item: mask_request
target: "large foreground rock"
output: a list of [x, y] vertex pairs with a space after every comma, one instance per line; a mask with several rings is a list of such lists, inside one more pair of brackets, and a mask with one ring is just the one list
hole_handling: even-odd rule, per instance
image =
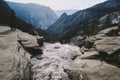
[[120, 36], [116, 37], [105, 37], [104, 39], [96, 41], [95, 44], [96, 49], [99, 51], [103, 51], [109, 54], [109, 55], [120, 49]]
[[17, 36], [18, 32], [21, 32], [17, 30], [18, 31], [13, 32], [9, 30], [10, 28], [5, 26], [1, 27], [3, 26], [0, 26], [0, 80], [31, 80], [32, 75], [31, 77], [30, 64], [30, 57], [29, 53], [25, 51], [22, 47], [17, 41], [18, 40]]
[[101, 31], [95, 36], [96, 40], [95, 39], [94, 45], [97, 50], [100, 54], [101, 55], [105, 55], [103, 56], [104, 58], [106, 54], [107, 55], [106, 58], [107, 59], [113, 62], [115, 61], [116, 62], [120, 62], [120, 37], [118, 27], [110, 27], [112, 28], [108, 28]]
[[[109, 61], [115, 62], [113, 61], [118, 62], [120, 62], [120, 36], [116, 37], [108, 37], [104, 38], [101, 40], [96, 41], [95, 43], [95, 47], [98, 51], [99, 53], [100, 51], [100, 55], [103, 53], [105, 53], [109, 55], [105, 58], [109, 57], [107, 58], [111, 60]], [[104, 56], [106, 55], [104, 54], [103, 54]]]
[[120, 76], [120, 68], [117, 67], [113, 65], [108, 64], [105, 62], [104, 61], [102, 66], [101, 63], [99, 60], [92, 60], [86, 59], [84, 60], [78, 60], [80, 61], [76, 60], [76, 61], [79, 65], [83, 63], [85, 63], [84, 67], [82, 67], [81, 71], [82, 69], [82, 73], [86, 74], [89, 79], [87, 80], [119, 80], [120, 78], [119, 74]]
[[96, 35], [95, 34], [95, 39], [98, 40], [103, 39], [105, 37], [110, 37], [119, 36], [119, 34], [118, 27], [116, 26], [108, 28], [107, 28], [101, 31]]

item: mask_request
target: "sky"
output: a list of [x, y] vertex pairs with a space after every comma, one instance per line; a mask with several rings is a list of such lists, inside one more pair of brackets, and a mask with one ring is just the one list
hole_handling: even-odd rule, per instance
[[14, 2], [27, 3], [36, 3], [42, 5], [48, 6], [54, 10], [62, 10], [73, 9], [77, 9], [81, 10], [92, 6], [99, 3], [106, 1], [107, 0], [5, 0], [8, 1]]

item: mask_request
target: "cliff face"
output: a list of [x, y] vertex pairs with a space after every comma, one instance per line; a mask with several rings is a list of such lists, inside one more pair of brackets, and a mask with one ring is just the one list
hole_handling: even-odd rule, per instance
[[100, 26], [110, 26], [110, 24], [118, 24], [119, 20], [120, 20], [120, 16], [119, 11], [118, 12], [114, 12], [106, 15], [102, 17], [98, 20], [100, 21]]
[[42, 5], [30, 3], [31, 4], [16, 3], [11, 2], [7, 2], [10, 7], [15, 11], [17, 17], [21, 19], [22, 20], [23, 20], [28, 23], [33, 25], [44, 30], [45, 30], [57, 20], [57, 16], [54, 11], [50, 8]]
[[[62, 37], [65, 35], [67, 35], [67, 32], [69, 32], [73, 33], [78, 31], [76, 30], [79, 25], [83, 23], [88, 23], [91, 19], [96, 18], [100, 18], [105, 15], [113, 12], [117, 11], [120, 6], [120, 1], [118, 0], [108, 0], [108, 1], [101, 3], [90, 8], [83, 10], [79, 11], [72, 15], [66, 17], [65, 20], [64, 20], [60, 22], [56, 21], [53, 25], [48, 28], [47, 32], [52, 35], [52, 36], [61, 38]], [[59, 20], [61, 17], [58, 19]]]

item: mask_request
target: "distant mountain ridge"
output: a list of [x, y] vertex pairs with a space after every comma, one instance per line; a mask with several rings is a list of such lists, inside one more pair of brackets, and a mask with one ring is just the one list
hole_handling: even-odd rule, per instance
[[48, 7], [41, 5], [33, 3], [29, 3], [27, 4], [21, 3], [7, 2], [10, 7], [16, 12], [17, 17], [18, 17], [23, 20], [30, 24], [32, 24], [32, 25], [42, 29], [45, 30], [56, 21], [58, 17], [57, 16], [53, 10]]
[[67, 13], [67, 15], [71, 15], [78, 11], [78, 9], [69, 9], [67, 10], [56, 10], [55, 12], [59, 18], [63, 13]]
[[[14, 22], [14, 27], [23, 31], [24, 32], [26, 32], [33, 35], [36, 35], [35, 31], [39, 33], [37, 34], [44, 36], [42, 35], [47, 35], [45, 31], [40, 29], [41, 28], [35, 28], [37, 27], [30, 25], [32, 24], [29, 24], [22, 20], [17, 17], [16, 16], [15, 24]], [[10, 15], [11, 17], [11, 9], [8, 5], [4, 0], [1, 0], [0, 3], [0, 25], [5, 25], [9, 26], [9, 25], [11, 21], [10, 22], [11, 18]]]
[[[77, 12], [72, 15], [67, 16], [66, 18], [66, 15], [64, 20], [62, 20], [60, 19], [64, 17], [61, 17], [52, 25], [48, 28], [47, 32], [52, 36], [57, 38], [61, 38], [70, 33], [72, 34], [70, 36], [74, 35], [77, 31], [78, 26], [83, 23], [88, 23], [91, 19], [96, 18], [100, 18], [107, 14], [117, 11], [118, 11], [118, 10], [120, 7], [120, 0], [108, 0], [104, 2], [96, 5], [92, 7], [88, 8], [84, 10], [81, 10]], [[60, 20], [62, 21], [57, 21]]]

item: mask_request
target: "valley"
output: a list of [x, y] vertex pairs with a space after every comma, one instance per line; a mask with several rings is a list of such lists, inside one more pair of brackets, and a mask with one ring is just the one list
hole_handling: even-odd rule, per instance
[[[82, 10], [62, 10], [56, 14], [51, 8], [41, 5], [33, 3], [28, 3], [28, 4], [12, 2], [1, 0], [0, 3], [0, 60], [0, 80], [120, 80], [120, 9], [120, 0], [108, 0], [104, 2], [95, 5], [95, 6]], [[12, 9], [15, 13], [13, 15]]]

